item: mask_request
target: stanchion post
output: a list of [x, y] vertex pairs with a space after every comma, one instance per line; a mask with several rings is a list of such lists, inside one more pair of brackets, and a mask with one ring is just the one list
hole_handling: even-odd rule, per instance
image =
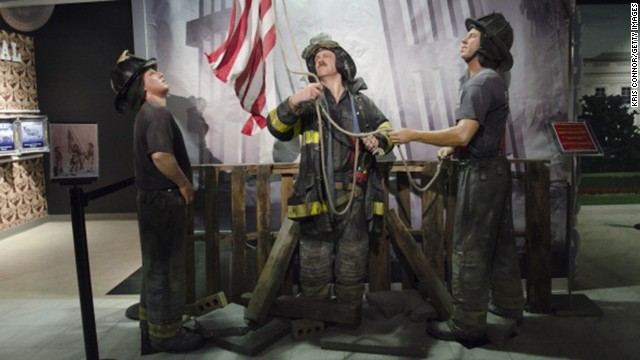
[[99, 359], [92, 291], [85, 222], [84, 213], [84, 208], [86, 205], [86, 200], [82, 189], [76, 186], [68, 188], [70, 203], [76, 265], [83, 330], [86, 359], [89, 360]]

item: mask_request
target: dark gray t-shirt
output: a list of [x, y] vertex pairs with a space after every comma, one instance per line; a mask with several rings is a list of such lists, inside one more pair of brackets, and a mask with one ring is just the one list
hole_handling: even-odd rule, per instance
[[470, 156], [474, 158], [484, 158], [497, 156], [500, 150], [500, 143], [505, 131], [506, 122], [509, 117], [509, 103], [507, 86], [502, 76], [492, 69], [483, 69], [472, 77], [467, 74], [460, 79], [461, 83], [458, 102], [455, 113], [456, 121], [463, 119], [476, 119], [480, 125], [479, 129], [469, 143], [467, 147]]
[[176, 184], [159, 171], [151, 159], [151, 155], [156, 152], [164, 152], [173, 154], [179, 166], [187, 177], [191, 180], [192, 174], [191, 167], [183, 137], [172, 115], [167, 108], [150, 102], [145, 102], [136, 114], [134, 126], [134, 163], [136, 186], [143, 190], [156, 190], [176, 188]]

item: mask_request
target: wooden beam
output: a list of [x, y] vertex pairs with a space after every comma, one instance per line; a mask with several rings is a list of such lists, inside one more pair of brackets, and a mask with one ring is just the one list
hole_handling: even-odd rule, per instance
[[204, 212], [205, 240], [205, 255], [206, 293], [211, 294], [219, 292], [221, 287], [220, 282], [220, 244], [219, 221], [220, 216], [219, 205], [219, 194], [218, 190], [219, 182], [219, 169], [215, 168], [206, 168], [204, 179], [205, 190]]
[[299, 224], [285, 217], [279, 233], [254, 290], [254, 295], [249, 303], [245, 312], [245, 318], [251, 321], [263, 324], [267, 317], [270, 308], [277, 294], [299, 237]]
[[[316, 320], [351, 325], [359, 325], [361, 318], [361, 304], [356, 304], [340, 303], [331, 301], [296, 297], [285, 295], [281, 295], [273, 301], [267, 312], [272, 315], [291, 318]], [[249, 305], [259, 299], [256, 294], [246, 293], [242, 295], [242, 302], [248, 301]]]
[[194, 205], [193, 202], [187, 206], [187, 230], [185, 248], [185, 279], [186, 277], [185, 286], [185, 300], [188, 304], [194, 302], [196, 297], [195, 292], [195, 281], [196, 265], [194, 247], [194, 240], [193, 236], [194, 232]]
[[[443, 194], [444, 190], [443, 183], [443, 174], [446, 170], [442, 169], [438, 179], [436, 179], [430, 188], [422, 194], [422, 248], [429, 261], [433, 266], [437, 276], [443, 281], [445, 281], [445, 260], [446, 252], [444, 246], [445, 235], [444, 228], [444, 205]], [[429, 163], [423, 168], [422, 177], [422, 184], [426, 184], [433, 179], [436, 171], [437, 163]]]
[[271, 213], [270, 188], [271, 165], [259, 165], [257, 171], [257, 180], [256, 191], [257, 195], [256, 208], [256, 217], [257, 222], [256, 226], [257, 234], [256, 257], [256, 278], [261, 273], [269, 253], [271, 246], [271, 225], [270, 221]]
[[[396, 199], [397, 197], [398, 213], [399, 217], [408, 229], [411, 229], [412, 214], [411, 199], [411, 188], [409, 174], [401, 171], [396, 174], [397, 190]], [[413, 281], [414, 275], [410, 266], [401, 254], [397, 254], [402, 268], [402, 289], [408, 289], [413, 288]]]
[[453, 311], [452, 299], [449, 293], [422, 251], [402, 222], [394, 210], [390, 210], [386, 217], [388, 225], [398, 246], [401, 250], [420, 281], [425, 283], [427, 292], [441, 319], [448, 319], [451, 315]]
[[546, 164], [541, 162], [525, 162], [526, 210], [527, 254], [529, 261], [527, 288], [527, 303], [528, 311], [534, 313], [550, 313], [552, 304], [551, 283], [551, 250], [550, 227], [549, 170]]
[[231, 251], [231, 301], [238, 301], [245, 290], [247, 284], [246, 261], [246, 239], [245, 235], [246, 231], [246, 174], [244, 166], [233, 167], [231, 181], [231, 215], [233, 239]]

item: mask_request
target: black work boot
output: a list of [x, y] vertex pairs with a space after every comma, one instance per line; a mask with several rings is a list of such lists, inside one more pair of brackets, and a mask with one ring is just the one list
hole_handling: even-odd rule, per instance
[[467, 332], [460, 330], [455, 329], [450, 319], [446, 321], [432, 321], [427, 324], [427, 333], [435, 338], [442, 340], [449, 341], [476, 341], [484, 339], [486, 335], [484, 331], [476, 332]]

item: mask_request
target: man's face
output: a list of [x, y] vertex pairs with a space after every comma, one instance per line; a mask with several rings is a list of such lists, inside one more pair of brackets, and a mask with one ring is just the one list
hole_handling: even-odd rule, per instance
[[317, 76], [321, 79], [326, 76], [333, 75], [338, 73], [336, 65], [336, 58], [335, 53], [329, 50], [324, 49], [317, 52], [315, 58], [315, 67]]
[[471, 60], [473, 56], [478, 49], [480, 44], [481, 32], [474, 28], [471, 28], [466, 35], [462, 40], [461, 53], [461, 58], [467, 62]]
[[165, 82], [163, 73], [153, 69], [154, 68], [149, 68], [144, 74], [144, 88], [147, 93], [160, 96], [165, 96], [169, 90], [169, 85]]

